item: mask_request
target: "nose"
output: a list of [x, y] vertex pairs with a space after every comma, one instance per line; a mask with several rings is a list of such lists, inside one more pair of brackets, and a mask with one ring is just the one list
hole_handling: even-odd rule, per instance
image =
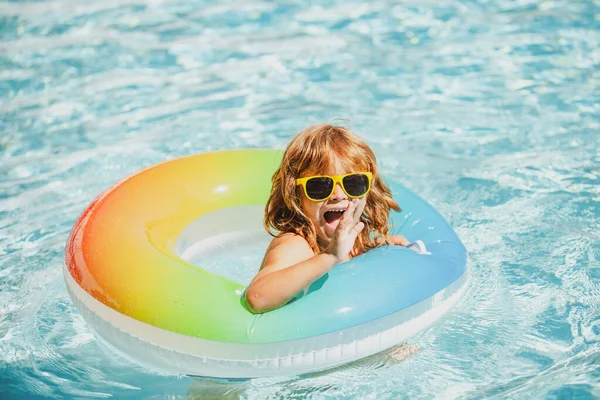
[[347, 196], [341, 187], [339, 183], [336, 183], [332, 196], [330, 198], [331, 201], [340, 202], [338, 201], [346, 200]]

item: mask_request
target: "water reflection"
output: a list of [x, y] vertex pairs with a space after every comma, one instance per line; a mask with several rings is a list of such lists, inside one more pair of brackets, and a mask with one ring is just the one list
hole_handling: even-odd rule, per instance
[[367, 379], [379, 370], [399, 363], [418, 355], [420, 348], [411, 344], [401, 344], [389, 350], [324, 371], [290, 377], [251, 379], [216, 379], [196, 377], [190, 377], [191, 382], [186, 394], [186, 399], [195, 400], [215, 400], [219, 399], [232, 400], [256, 397], [258, 389], [261, 395], [273, 399], [300, 399], [309, 398], [313, 395], [324, 394], [328, 392], [339, 391], [340, 385], [351, 379], [360, 380]]

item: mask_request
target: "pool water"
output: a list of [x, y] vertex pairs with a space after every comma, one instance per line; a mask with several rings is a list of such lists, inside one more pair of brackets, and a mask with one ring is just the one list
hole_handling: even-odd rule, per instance
[[178, 234], [173, 253], [180, 258], [192, 264], [246, 286], [251, 282], [258, 270], [266, 250], [273, 237], [264, 229], [264, 205], [243, 205], [245, 206], [229, 207], [207, 213], [192, 221]]
[[[151, 0], [87, 1], [48, 0], [0, 2], [0, 290], [0, 398], [246, 398], [250, 399], [545, 398], [600, 398], [600, 3], [596, 0], [548, 0], [410, 1], [236, 2]], [[312, 123], [341, 120], [369, 143], [376, 152], [382, 172], [430, 201], [453, 225], [467, 247], [472, 282], [465, 296], [450, 313], [410, 340], [411, 356], [396, 362], [386, 354], [318, 374], [229, 382], [166, 375], [137, 366], [98, 339], [73, 307], [61, 275], [66, 237], [79, 214], [105, 187], [142, 168], [175, 157], [218, 149], [285, 146], [294, 134]], [[252, 245], [235, 249], [250, 264], [261, 257]]]

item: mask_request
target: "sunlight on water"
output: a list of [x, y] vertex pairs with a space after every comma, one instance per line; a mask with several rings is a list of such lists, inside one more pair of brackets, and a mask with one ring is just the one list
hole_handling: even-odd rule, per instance
[[[10, 398], [247, 398], [251, 399], [522, 398], [600, 398], [600, 4], [596, 1], [543, 1], [527, 0], [391, 2], [328, 1], [312, 5], [300, 1], [219, 3], [200, 1], [147, 0], [13, 1], [0, 3], [0, 347], [0, 393]], [[387, 353], [319, 374], [230, 382], [174, 377], [143, 369], [120, 355], [94, 335], [71, 303], [62, 278], [64, 242], [76, 218], [102, 190], [137, 170], [171, 158], [215, 149], [283, 146], [307, 124], [342, 119], [373, 146], [385, 175], [404, 184], [435, 205], [456, 229], [468, 249], [472, 285], [454, 311], [411, 340], [410, 356], [400, 363]], [[239, 246], [235, 253], [252, 263], [261, 258], [254, 247]], [[215, 263], [231, 263], [231, 256]]]

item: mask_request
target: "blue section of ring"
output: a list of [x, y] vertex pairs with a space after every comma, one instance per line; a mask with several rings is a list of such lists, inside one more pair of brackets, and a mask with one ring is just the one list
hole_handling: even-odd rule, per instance
[[294, 340], [342, 330], [346, 328], [370, 322], [405, 309], [417, 303], [429, 299], [461, 277], [466, 272], [466, 249], [452, 228], [431, 205], [401, 185], [391, 185], [394, 197], [403, 209], [400, 213], [392, 212], [393, 234], [402, 234], [410, 240], [422, 240], [430, 254], [423, 254], [398, 246], [386, 246], [378, 248], [337, 266], [311, 286], [306, 296], [277, 310], [257, 316], [248, 333], [249, 339], [262, 337], [266, 334], [273, 335], [279, 340]]

